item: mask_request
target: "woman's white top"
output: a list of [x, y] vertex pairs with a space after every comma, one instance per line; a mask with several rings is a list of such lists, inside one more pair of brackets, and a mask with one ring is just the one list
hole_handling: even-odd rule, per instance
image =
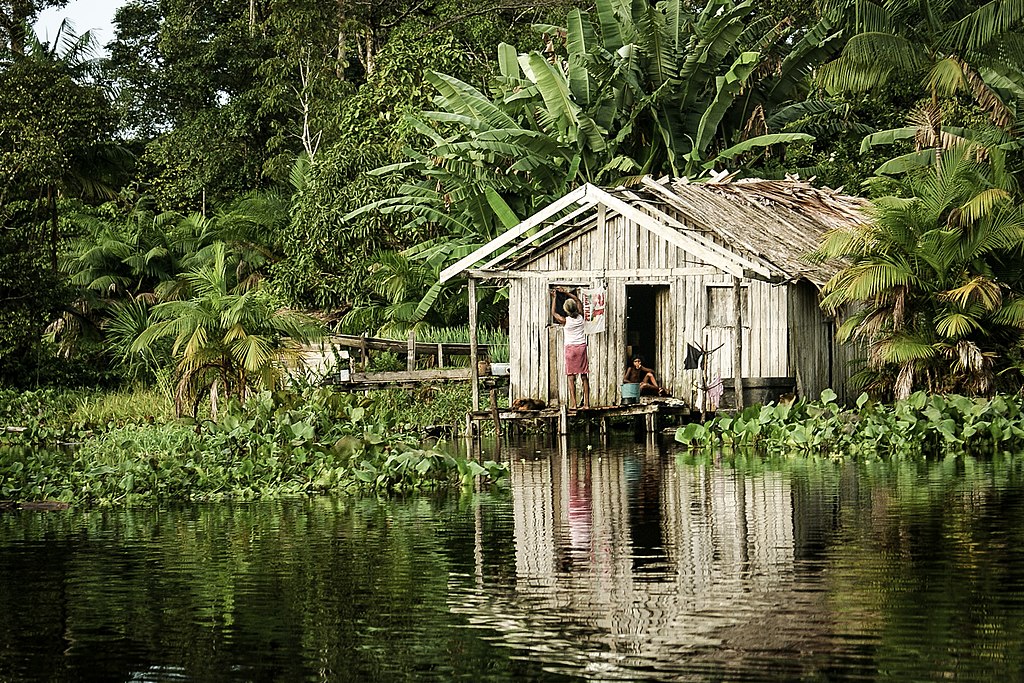
[[565, 320], [563, 341], [565, 346], [578, 345], [584, 345], [588, 343], [584, 329], [585, 322], [583, 314], [576, 317], [572, 317], [566, 316]]

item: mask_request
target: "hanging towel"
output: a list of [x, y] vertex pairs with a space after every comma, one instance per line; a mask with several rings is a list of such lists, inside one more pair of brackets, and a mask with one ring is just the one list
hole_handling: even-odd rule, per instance
[[716, 411], [724, 393], [724, 384], [722, 379], [716, 376], [707, 389], [707, 396], [710, 410]]
[[686, 354], [684, 360], [684, 370], [696, 369], [700, 367], [700, 361], [703, 355], [703, 351], [690, 343], [687, 344]]

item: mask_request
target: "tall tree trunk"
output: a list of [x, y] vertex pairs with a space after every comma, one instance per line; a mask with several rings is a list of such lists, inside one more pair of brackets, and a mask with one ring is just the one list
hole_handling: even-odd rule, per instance
[[218, 388], [219, 380], [215, 380], [212, 384], [210, 390], [211, 412], [211, 418], [215, 423], [218, 418]]
[[51, 266], [52, 272], [57, 272], [58, 268], [58, 252], [59, 230], [59, 223], [56, 192], [53, 186], [49, 185], [47, 189], [47, 195], [50, 225], [50, 246]]
[[344, 0], [337, 0], [338, 16], [338, 33], [336, 53], [336, 64], [335, 68], [338, 79], [342, 81], [346, 80], [346, 71], [348, 58], [347, 51], [347, 43], [346, 16]]
[[37, 17], [37, 8], [28, 0], [13, 0], [6, 5], [0, 4], [0, 28], [4, 29], [8, 36], [9, 47], [12, 54], [16, 57], [24, 56], [27, 39], [26, 27]]
[[375, 73], [375, 64], [376, 54], [374, 34], [372, 30], [367, 30], [365, 37], [365, 46], [364, 67], [367, 80]]

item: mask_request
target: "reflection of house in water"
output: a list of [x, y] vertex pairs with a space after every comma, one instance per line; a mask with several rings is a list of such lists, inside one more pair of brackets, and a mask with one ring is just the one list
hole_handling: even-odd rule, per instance
[[795, 593], [792, 588], [794, 556], [794, 514], [789, 482], [781, 472], [742, 474], [711, 466], [679, 466], [650, 447], [629, 452], [591, 453], [512, 460], [516, 559], [516, 585], [481, 594], [455, 610], [465, 611], [471, 622], [500, 630], [503, 641], [549, 658], [556, 669], [560, 661], [578, 673], [581, 665], [610, 675], [613, 670], [655, 667], [660, 671], [678, 671], [684, 662], [736, 660], [751, 649], [762, 652], [793, 646], [784, 623], [807, 618], [821, 619], [820, 596]]

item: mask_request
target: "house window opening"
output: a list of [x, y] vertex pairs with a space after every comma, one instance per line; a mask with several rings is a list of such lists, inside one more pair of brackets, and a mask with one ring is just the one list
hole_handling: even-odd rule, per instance
[[[731, 283], [721, 285], [707, 285], [706, 292], [707, 327], [733, 328], [733, 289]], [[741, 289], [740, 300], [742, 324], [744, 328], [750, 328], [749, 313], [749, 299], [747, 286], [743, 285]]]

